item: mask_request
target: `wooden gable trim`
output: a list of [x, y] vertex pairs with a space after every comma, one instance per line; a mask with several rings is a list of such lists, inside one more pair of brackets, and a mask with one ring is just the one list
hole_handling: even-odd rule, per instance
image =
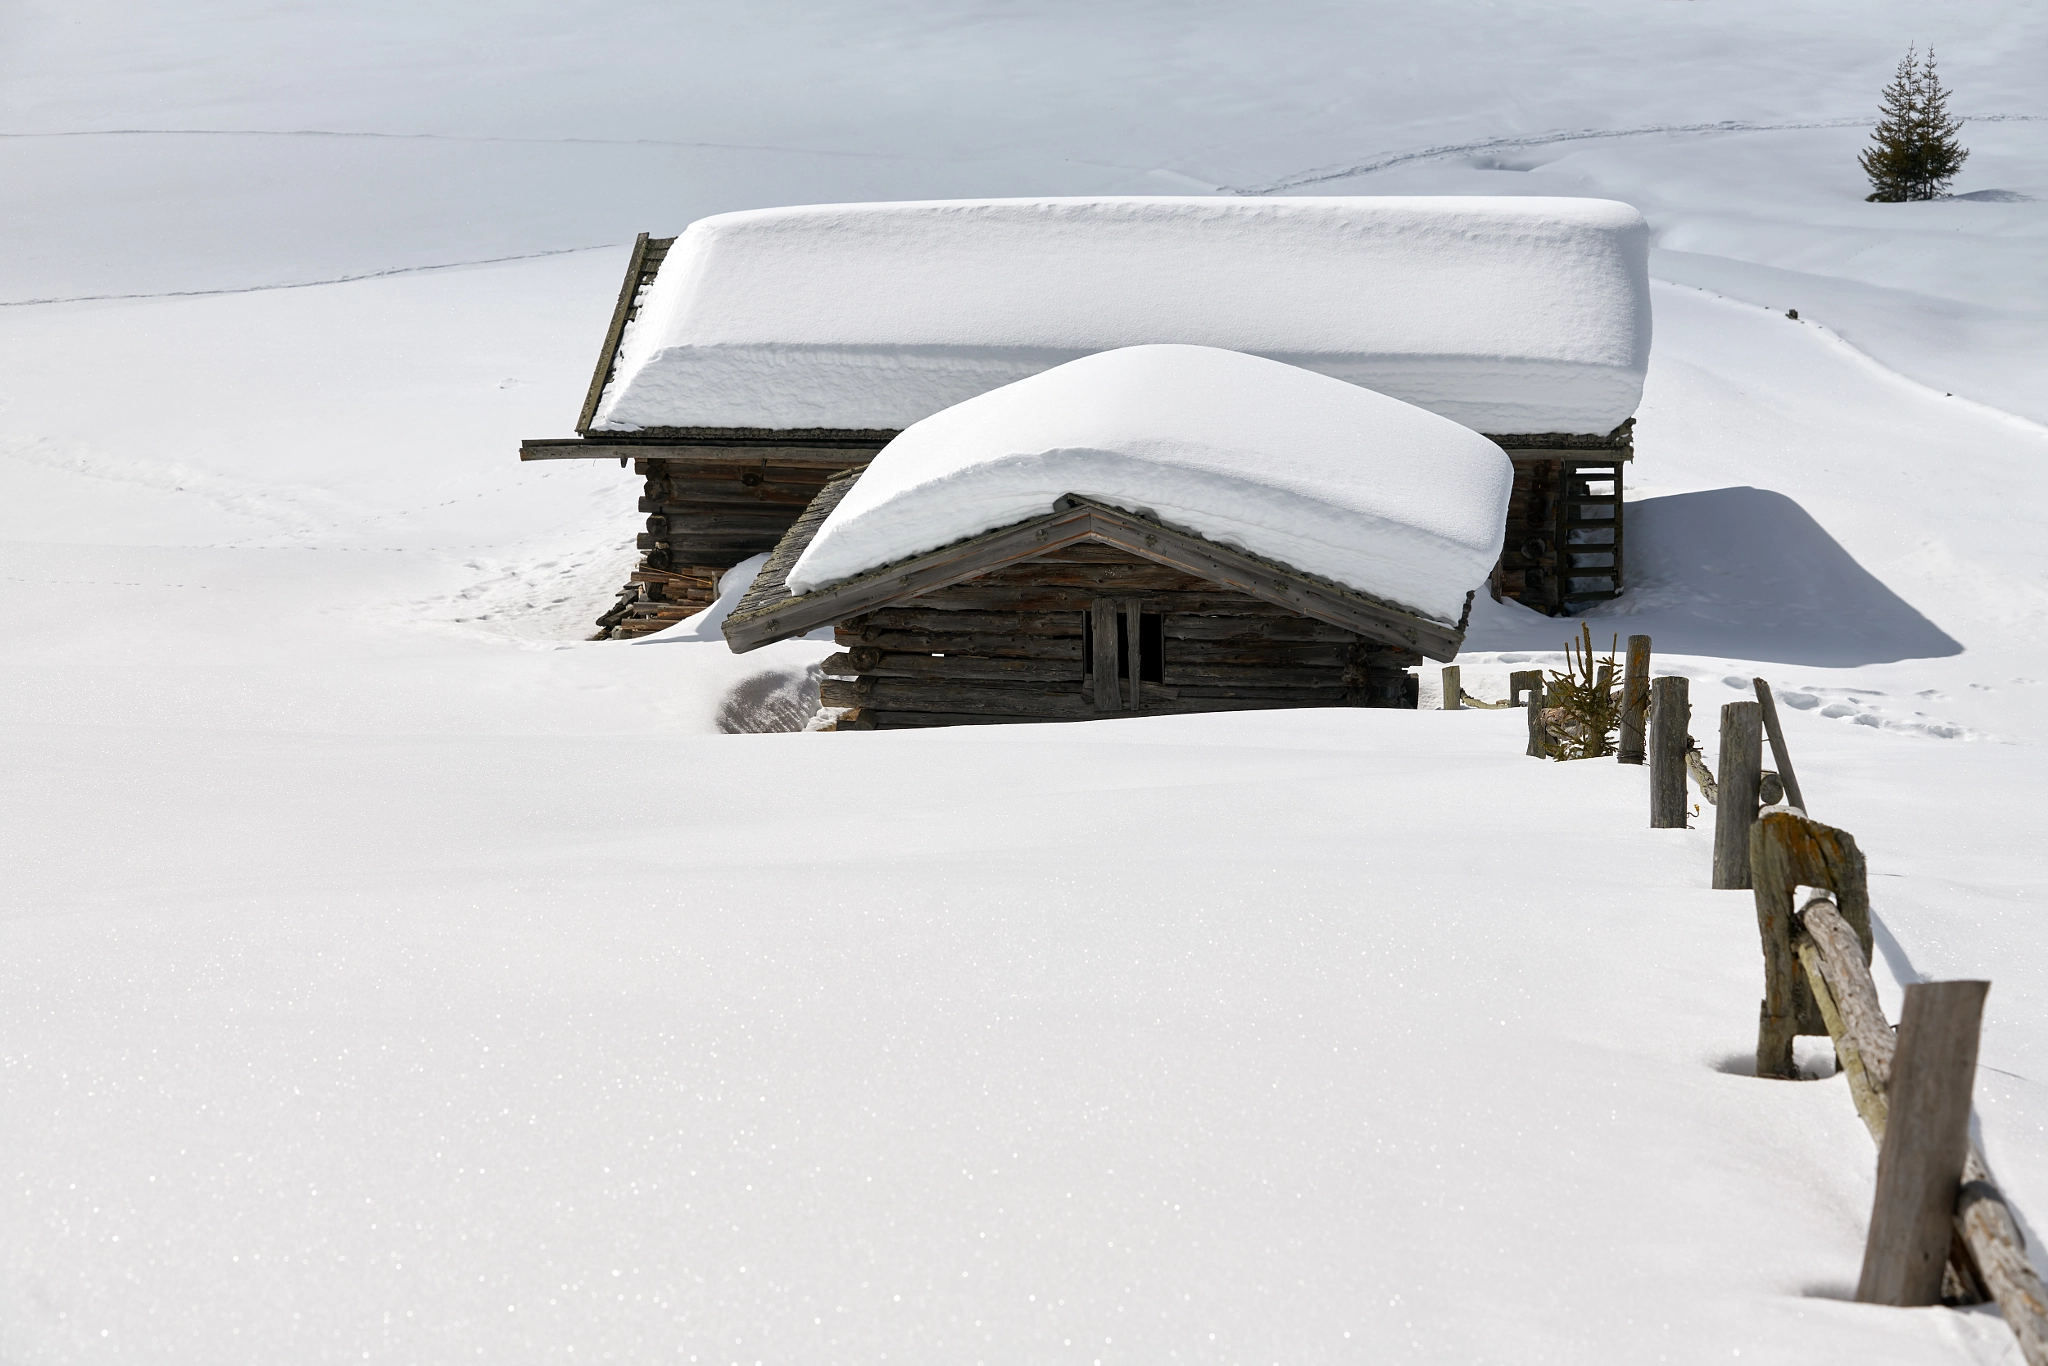
[[626, 324], [635, 315], [635, 306], [640, 290], [658, 270], [675, 238], [653, 238], [643, 231], [636, 236], [625, 277], [575, 429], [579, 435], [587, 432], [616, 365], [617, 355]]
[[[800, 596], [787, 592], [786, 575], [825, 518], [809, 510], [782, 540], [756, 583], [722, 627], [730, 646], [737, 654], [905, 599], [928, 593], [1081, 541], [1095, 540], [1390, 646], [1407, 647], [1439, 661], [1454, 658], [1463, 639], [1463, 622], [1450, 626], [1248, 552], [1234, 550], [1144, 516], [1069, 494], [1049, 514], [957, 542]], [[851, 472], [819, 495], [835, 504], [859, 475]], [[771, 566], [780, 571], [766, 583]]]

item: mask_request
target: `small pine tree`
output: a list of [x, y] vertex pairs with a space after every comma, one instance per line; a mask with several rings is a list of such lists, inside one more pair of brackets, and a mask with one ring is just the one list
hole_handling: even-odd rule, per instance
[[1948, 94], [1937, 79], [1933, 49], [1919, 60], [1916, 48], [1910, 48], [1882, 95], [1880, 121], [1872, 135], [1873, 145], [1860, 154], [1860, 163], [1874, 190], [1866, 198], [1873, 202], [1904, 202], [1936, 199], [1945, 193], [1969, 154], [1955, 138], [1963, 123], [1947, 113]]

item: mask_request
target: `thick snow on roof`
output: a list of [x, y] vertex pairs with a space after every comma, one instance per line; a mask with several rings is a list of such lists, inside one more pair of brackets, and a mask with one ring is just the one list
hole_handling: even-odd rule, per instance
[[611, 431], [666, 426], [901, 428], [970, 397], [1086, 354], [1136, 344], [1173, 342], [1223, 347], [1285, 361], [1398, 397], [1482, 432], [1610, 432], [1639, 402], [1650, 338], [1645, 221], [1635, 209], [1613, 201], [1569, 198], [1266, 198], [1121, 197], [826, 205], [731, 213], [698, 220], [676, 242], [628, 333], [594, 426]]
[[1499, 552], [1513, 467], [1499, 447], [1456, 424], [1394, 399], [1278, 362], [1209, 347], [1153, 345], [1096, 354], [984, 394], [911, 426], [885, 448], [816, 534], [787, 579], [799, 594], [960, 539], [1048, 512], [1057, 498], [1072, 492], [1156, 517], [1221, 543], [1252, 551], [1444, 621], [1457, 621], [1467, 593], [1484, 579]]

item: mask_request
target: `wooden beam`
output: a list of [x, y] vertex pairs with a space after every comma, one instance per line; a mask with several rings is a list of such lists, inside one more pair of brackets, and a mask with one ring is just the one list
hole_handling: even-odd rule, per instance
[[1790, 759], [1771, 688], [1763, 678], [1753, 678], [1753, 684], [1762, 712], [1762, 718], [1777, 767], [1776, 772], [1789, 804], [1804, 813], [1806, 807]]
[[648, 253], [650, 234], [641, 231], [635, 238], [626, 272], [575, 429], [580, 434], [588, 431], [612, 371], [621, 338], [640, 285], [642, 268]]
[[1123, 709], [1118, 676], [1118, 627], [1119, 605], [1115, 599], [1095, 599], [1091, 609], [1092, 649], [1091, 670], [1094, 708], [1097, 712], [1110, 713]]
[[782, 446], [711, 446], [700, 444], [673, 444], [623, 438], [605, 434], [595, 437], [527, 439], [520, 446], [521, 461], [564, 459], [624, 459], [672, 461], [679, 469], [691, 465], [770, 465], [800, 467], [829, 472], [863, 464], [879, 447], [864, 445], [836, 447], [807, 443]]

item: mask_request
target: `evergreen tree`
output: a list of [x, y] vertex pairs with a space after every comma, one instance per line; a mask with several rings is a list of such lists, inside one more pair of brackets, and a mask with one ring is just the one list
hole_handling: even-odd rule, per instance
[[1932, 48], [1921, 61], [1911, 47], [1883, 93], [1881, 120], [1872, 135], [1873, 145], [1860, 154], [1860, 163], [1874, 190], [1866, 199], [1875, 202], [1899, 202], [1935, 199], [1946, 192], [1969, 153], [1955, 138], [1963, 123], [1947, 113], [1948, 94], [1938, 82]]

